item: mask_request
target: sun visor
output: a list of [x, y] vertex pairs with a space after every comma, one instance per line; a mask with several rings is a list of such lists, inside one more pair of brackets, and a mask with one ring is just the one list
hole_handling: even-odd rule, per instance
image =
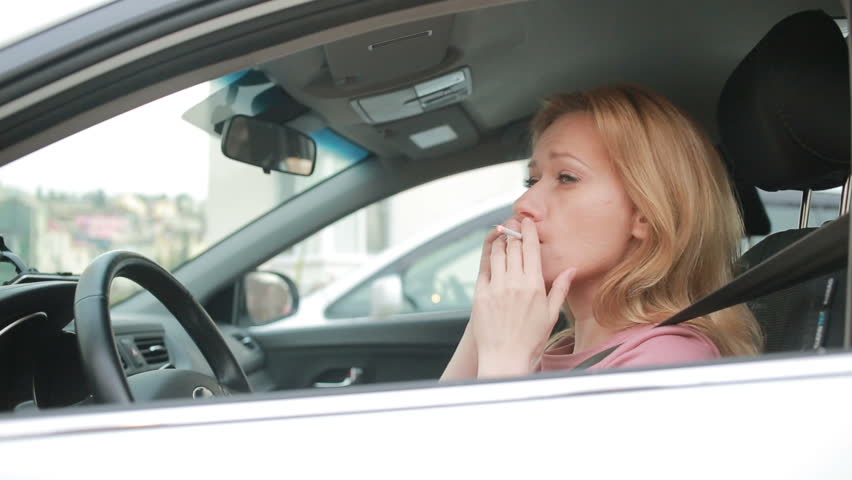
[[452, 106], [381, 126], [387, 142], [391, 143], [399, 150], [411, 158], [423, 158], [446, 154], [476, 145], [479, 141], [479, 136], [475, 127], [462, 109], [458, 106]]
[[212, 92], [210, 96], [183, 113], [182, 119], [215, 136], [220, 135], [224, 122], [235, 115], [244, 115], [282, 124], [286, 123], [307, 113], [308, 109], [292, 98], [282, 89], [269, 79], [263, 72], [256, 70], [247, 70], [213, 80], [210, 83]]
[[355, 85], [362, 86], [383, 83], [433, 68], [441, 63], [448, 54], [450, 38], [454, 16], [445, 16], [396, 26], [364, 34], [329, 44], [324, 47], [330, 74], [336, 85]]

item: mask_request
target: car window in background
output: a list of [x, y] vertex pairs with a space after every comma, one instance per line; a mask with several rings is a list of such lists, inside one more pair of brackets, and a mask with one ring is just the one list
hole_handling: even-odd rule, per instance
[[490, 226], [481, 226], [474, 231], [416, 261], [402, 275], [402, 288], [406, 298], [413, 303], [413, 312], [464, 310], [470, 309], [481, 256], [482, 243], [490, 230]]
[[[240, 97], [225, 94], [242, 75], [238, 73], [177, 92], [94, 126], [44, 148], [3, 167], [0, 176], [0, 230], [8, 246], [39, 272], [82, 272], [97, 255], [115, 249], [131, 250], [146, 256], [171, 271], [270, 210], [364, 158], [370, 154], [327, 128], [307, 132], [317, 143], [317, 164], [312, 176], [299, 176], [273, 172], [267, 175], [260, 168], [226, 158], [221, 152], [220, 139], [216, 127], [223, 120], [217, 116], [241, 113]], [[115, 303], [135, 292], [135, 284], [121, 278], [114, 285], [111, 301]], [[225, 97], [231, 103], [224, 107], [216, 103]], [[12, 278], [3, 270], [0, 282]], [[243, 96], [253, 98], [252, 91]]]
[[478, 270], [482, 243], [489, 230], [489, 227], [481, 227], [447, 244], [440, 246], [423, 257], [416, 259], [412, 265], [401, 271], [397, 271], [366, 281], [331, 306], [327, 311], [328, 318], [353, 318], [370, 316], [372, 308], [372, 296], [375, 285], [392, 275], [400, 277], [403, 296], [402, 309], [398, 313], [411, 313], [467, 310], [471, 308], [474, 287]]
[[[482, 242], [490, 225], [503, 221], [485, 215], [500, 207], [509, 207], [513, 199], [520, 195], [526, 167], [526, 161], [517, 161], [457, 174], [405, 191], [357, 211], [325, 228], [259, 266], [258, 270], [275, 272], [285, 275], [296, 284], [300, 298], [307, 298], [313, 295], [330, 295], [330, 290], [346, 297], [326, 299], [334, 305], [325, 312], [330, 318], [359, 317], [369, 314], [375, 273], [394, 266], [393, 273], [402, 286], [403, 302], [400, 313], [468, 309], [477, 271]], [[466, 223], [472, 224], [459, 235], [447, 240], [434, 230], [456, 231]], [[336, 287], [349, 282], [349, 289], [341, 292]], [[363, 284], [350, 284], [363, 276]]]

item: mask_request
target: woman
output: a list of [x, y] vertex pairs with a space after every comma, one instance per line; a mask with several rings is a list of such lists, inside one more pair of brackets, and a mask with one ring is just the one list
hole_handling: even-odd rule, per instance
[[[758, 354], [763, 338], [751, 313], [743, 304], [679, 325], [654, 328], [659, 322], [730, 281], [742, 230], [741, 219], [723, 163], [706, 135], [668, 100], [636, 86], [612, 86], [581, 93], [562, 94], [549, 98], [532, 122], [533, 154], [529, 166], [528, 191], [515, 202], [514, 215], [504, 226], [522, 233], [522, 240], [493, 231], [485, 240], [471, 319], [442, 379], [521, 375], [541, 370], [572, 369], [608, 348], [621, 345], [590, 368], [626, 367], [707, 360], [722, 356]], [[561, 308], [566, 312], [572, 327], [548, 340]]]

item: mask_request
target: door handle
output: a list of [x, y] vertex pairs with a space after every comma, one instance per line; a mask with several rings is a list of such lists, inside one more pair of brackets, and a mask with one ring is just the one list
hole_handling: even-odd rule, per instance
[[344, 387], [359, 383], [363, 374], [363, 369], [356, 367], [351, 367], [347, 376], [339, 382], [315, 382], [313, 387], [320, 388], [333, 388]]

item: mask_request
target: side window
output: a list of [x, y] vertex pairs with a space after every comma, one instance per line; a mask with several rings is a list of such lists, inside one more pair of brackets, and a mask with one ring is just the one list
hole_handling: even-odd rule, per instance
[[466, 310], [471, 308], [482, 244], [488, 231], [488, 227], [481, 227], [457, 240], [417, 260], [402, 276], [402, 289], [407, 299], [414, 304], [413, 312], [434, 311]]
[[[370, 314], [371, 306], [372, 288], [374, 281], [360, 286], [345, 296], [339, 301], [335, 303], [327, 309], [326, 314], [329, 318], [351, 318], [366, 317]], [[411, 305], [406, 301], [404, 305]]]
[[328, 308], [326, 315], [330, 318], [346, 318], [367, 317], [376, 314], [375, 295], [392, 296], [394, 292], [383, 291], [382, 283], [396, 281], [400, 283], [400, 300], [396, 309], [386, 313], [396, 314], [466, 310], [471, 307], [482, 242], [487, 234], [487, 227], [480, 227], [414, 259], [407, 268], [402, 266], [412, 260], [404, 257], [399, 260], [396, 267], [392, 267], [387, 271], [362, 283]]
[[361, 209], [318, 231], [306, 239], [275, 256], [257, 269], [282, 274], [295, 284], [300, 300], [298, 309], [281, 321], [326, 318], [355, 318], [403, 313], [452, 311], [470, 309], [482, 242], [490, 226], [503, 221], [511, 215], [511, 203], [524, 192], [522, 184], [526, 171], [526, 161], [516, 161], [457, 174], [413, 188]]
[[[759, 190], [759, 194], [769, 218], [772, 233], [798, 228], [802, 195], [800, 191], [788, 191], [768, 192]], [[811, 203], [808, 223], [809, 227], [817, 227], [838, 217], [841, 197], [841, 188], [836, 188], [828, 190], [812, 192]], [[755, 236], [749, 238], [744, 250], [766, 237], [760, 236]]]

